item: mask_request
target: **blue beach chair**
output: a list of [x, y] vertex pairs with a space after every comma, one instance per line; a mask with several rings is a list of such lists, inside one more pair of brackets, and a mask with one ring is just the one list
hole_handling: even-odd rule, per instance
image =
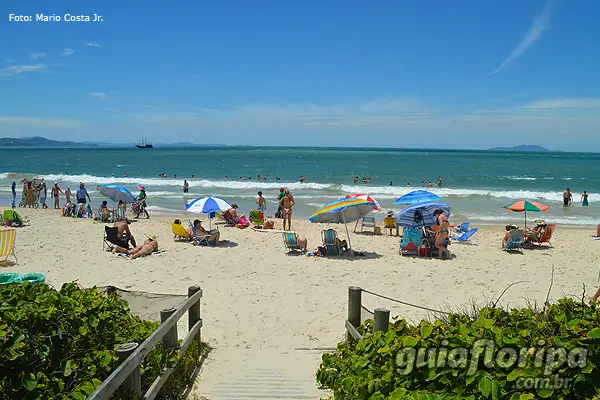
[[459, 236], [452, 236], [451, 239], [455, 240], [458, 242], [467, 242], [478, 230], [477, 228], [473, 228]]
[[301, 250], [298, 244], [299, 237], [298, 236], [295, 232], [284, 232], [283, 235], [283, 239], [285, 247], [288, 251], [289, 252], [298, 250], [299, 251]]
[[510, 232], [509, 240], [506, 242], [503, 241], [502, 248], [503, 250], [508, 252], [511, 251], [518, 251], [523, 252], [524, 235], [524, 231], [517, 229], [512, 229]]
[[422, 241], [421, 230], [418, 228], [410, 228], [408, 227], [403, 230], [402, 240], [400, 242], [400, 246], [399, 253], [404, 256], [405, 255], [419, 255], [419, 249], [422, 245]]
[[327, 250], [327, 255], [340, 255], [340, 250], [337, 244], [337, 233], [334, 229], [322, 230], [322, 239], [323, 245]]

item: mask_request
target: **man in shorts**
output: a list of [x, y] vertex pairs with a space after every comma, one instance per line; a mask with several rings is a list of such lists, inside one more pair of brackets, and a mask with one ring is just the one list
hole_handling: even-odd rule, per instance
[[573, 198], [569, 188], [567, 188], [565, 192], [563, 194], [563, 207], [567, 207], [571, 206]]
[[79, 188], [76, 192], [77, 203], [79, 204], [81, 203], [85, 204], [86, 203], [86, 199], [90, 201], [91, 204], [91, 199], [85, 187], [85, 183], [80, 183]]

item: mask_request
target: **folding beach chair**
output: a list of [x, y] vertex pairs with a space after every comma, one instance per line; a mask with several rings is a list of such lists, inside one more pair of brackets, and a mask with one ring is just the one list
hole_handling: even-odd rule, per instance
[[293, 232], [284, 232], [283, 235], [283, 240], [285, 247], [288, 251], [288, 252], [292, 251], [301, 250], [298, 244], [299, 237], [298, 237], [297, 233]]
[[3, 261], [6, 261], [10, 255], [14, 256], [17, 263], [18, 261], [14, 248], [15, 241], [16, 235], [16, 229], [2, 229], [0, 232], [0, 257], [4, 256], [5, 257]]
[[459, 236], [452, 236], [451, 238], [452, 240], [456, 240], [458, 242], [467, 242], [478, 230], [477, 228], [473, 228]]
[[327, 255], [340, 255], [340, 250], [337, 243], [337, 233], [334, 229], [322, 230], [322, 242], [327, 251]]
[[362, 218], [361, 227], [361, 232], [363, 231], [365, 227], [374, 229], [373, 230], [373, 234], [375, 233], [375, 229], [376, 225], [375, 221], [375, 217], [367, 216], [366, 216]]
[[469, 232], [470, 228], [470, 222], [466, 221], [459, 224], [459, 225], [455, 227], [451, 227], [455, 234], [459, 235], [459, 236], [465, 233]]
[[517, 229], [512, 229], [510, 232], [509, 240], [506, 242], [503, 241], [502, 248], [505, 251], [518, 251], [523, 252], [524, 235], [524, 231]]
[[550, 243], [553, 233], [554, 232], [556, 228], [556, 224], [548, 224], [540, 236], [539, 241], [535, 241], [531, 242], [540, 246], [544, 243], [548, 243], [549, 247], [553, 248], [552, 244]]
[[172, 228], [172, 231], [174, 235], [174, 240], [179, 241], [190, 241], [194, 238], [190, 235], [188, 233], [185, 229], [181, 224], [177, 224], [173, 223], [171, 224]]
[[122, 240], [118, 238], [118, 228], [114, 227], [105, 226], [105, 232], [103, 240], [103, 250], [112, 251], [115, 246], [121, 247], [129, 250], [129, 243], [126, 243]]
[[216, 246], [218, 243], [211, 242], [209, 239], [213, 234], [217, 232], [216, 228], [215, 230], [208, 231], [208, 234], [204, 235], [198, 235], [194, 226], [192, 222], [188, 221], [191, 229], [192, 235], [192, 240], [194, 245], [203, 245]]
[[117, 207], [113, 212], [113, 221], [117, 221], [126, 220], [126, 213], [124, 208], [121, 208]]
[[399, 254], [403, 256], [408, 255], [415, 255], [419, 256], [419, 249], [422, 245], [421, 230], [422, 229], [416, 228], [405, 227], [403, 231], [402, 239], [400, 242]]

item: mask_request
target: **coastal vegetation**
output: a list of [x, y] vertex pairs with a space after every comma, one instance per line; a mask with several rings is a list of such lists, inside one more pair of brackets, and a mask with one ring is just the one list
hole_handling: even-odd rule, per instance
[[[83, 400], [95, 391], [101, 383], [117, 366], [117, 357], [114, 350], [116, 345], [131, 342], [141, 343], [159, 326], [157, 322], [146, 321], [132, 315], [127, 302], [115, 294], [104, 295], [94, 288], [82, 289], [75, 283], [66, 283], [58, 290], [44, 284], [32, 285], [28, 283], [0, 285], [0, 399], [64, 399]], [[204, 343], [193, 343], [186, 352], [157, 398], [164, 399], [178, 399], [188, 384], [201, 356], [208, 350]], [[173, 362], [177, 356], [176, 349], [164, 350], [159, 343], [141, 363], [142, 390], [146, 391], [165, 366]]]
[[590, 305], [565, 298], [540, 310], [529, 307], [509, 310], [493, 307], [482, 308], [473, 315], [454, 313], [431, 322], [423, 321], [418, 325], [412, 325], [403, 319], [397, 319], [386, 332], [372, 333], [373, 321], [368, 319], [359, 329], [363, 339], [339, 343], [334, 353], [324, 354], [316, 378], [321, 385], [333, 391], [333, 399], [419, 399], [494, 399], [526, 400], [537, 398], [560, 399], [591, 399], [600, 396], [600, 308], [594, 303]]

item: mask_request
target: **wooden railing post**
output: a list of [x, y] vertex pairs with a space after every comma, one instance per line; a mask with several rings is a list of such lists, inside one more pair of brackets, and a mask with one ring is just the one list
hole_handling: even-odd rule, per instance
[[[191, 305], [188, 311], [188, 329], [191, 330], [197, 322], [201, 320], [200, 298], [197, 302]], [[188, 298], [193, 296], [196, 293], [201, 290], [200, 286], [190, 286], [188, 289]], [[199, 342], [201, 341], [201, 329], [199, 329], [196, 335], [195, 339]]]
[[[361, 296], [362, 290], [360, 287], [350, 286], [348, 292], [348, 321], [357, 329], [361, 324]], [[352, 336], [348, 331], [346, 336], [348, 340], [352, 339]]]
[[[132, 373], [124, 380], [119, 389], [119, 393], [122, 398], [128, 398], [138, 400], [140, 400], [142, 395], [141, 386], [141, 377], [139, 368], [139, 364]], [[138, 346], [138, 343], [132, 342], [124, 344], [117, 345], [115, 349], [118, 357], [118, 364], [121, 365]]]
[[[174, 324], [172, 328], [166, 333], [162, 339], [162, 346], [164, 350], [169, 350], [167, 349], [175, 348], [179, 346], [178, 339], [177, 324]], [[160, 311], [161, 323], [163, 323], [176, 311], [175, 308], [171, 308]]]
[[387, 332], [389, 324], [389, 320], [390, 312], [388, 309], [382, 308], [376, 308], [374, 311], [374, 321], [373, 332], [382, 331]]

